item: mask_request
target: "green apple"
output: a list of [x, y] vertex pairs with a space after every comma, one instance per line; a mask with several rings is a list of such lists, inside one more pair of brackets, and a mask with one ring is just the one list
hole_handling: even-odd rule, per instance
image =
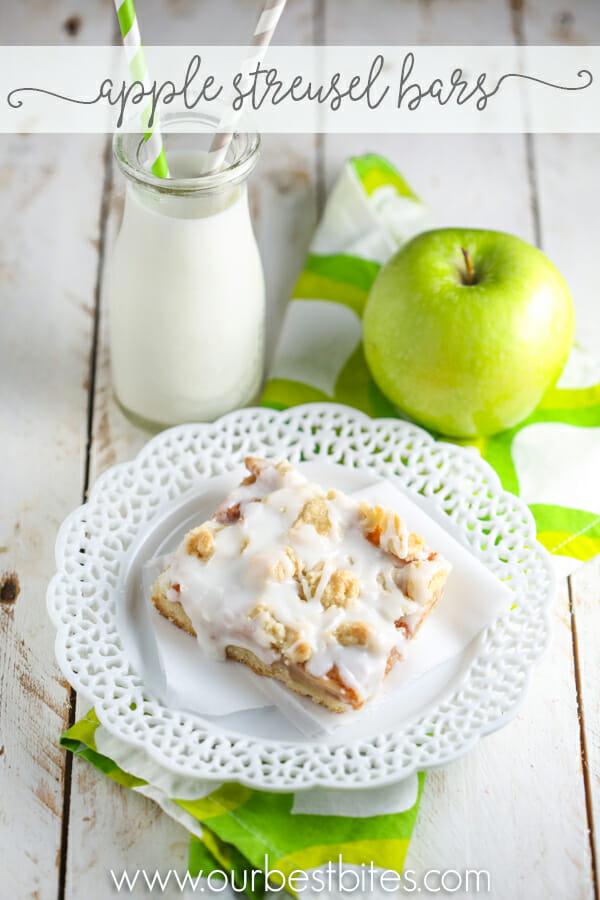
[[467, 438], [492, 434], [515, 425], [529, 415], [561, 373], [573, 342], [574, 313], [571, 295], [560, 273], [541, 251], [518, 238], [504, 233], [456, 228], [424, 232], [407, 243], [379, 272], [364, 310], [363, 333], [366, 360], [377, 385], [392, 403], [420, 424], [450, 437]]

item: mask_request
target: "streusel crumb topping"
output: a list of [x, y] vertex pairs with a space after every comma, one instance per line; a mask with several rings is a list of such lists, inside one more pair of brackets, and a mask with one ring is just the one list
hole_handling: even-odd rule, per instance
[[267, 665], [278, 659], [317, 678], [336, 678], [358, 697], [370, 697], [379, 687], [393, 660], [402, 657], [407, 642], [441, 592], [450, 567], [442, 557], [426, 545], [422, 537], [411, 532], [396, 511], [360, 502], [336, 490], [326, 490], [312, 483], [285, 461], [273, 462], [251, 457], [245, 460], [249, 475], [230, 493], [209, 521], [189, 532], [160, 579], [169, 583], [168, 597], [181, 603], [206, 651], [224, 657], [228, 645], [248, 649]]

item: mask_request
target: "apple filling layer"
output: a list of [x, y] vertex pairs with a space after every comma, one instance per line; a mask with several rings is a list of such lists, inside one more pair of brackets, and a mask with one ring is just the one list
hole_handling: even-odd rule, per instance
[[152, 601], [162, 614], [196, 637], [206, 654], [241, 661], [260, 674], [276, 678], [294, 690], [338, 712], [359, 707], [377, 693], [393, 664], [404, 655], [406, 646], [442, 594], [451, 566], [406, 526], [394, 510], [362, 503], [336, 490], [324, 491], [287, 463], [247, 458], [248, 477], [230, 494], [209, 520], [188, 533], [154, 586]]

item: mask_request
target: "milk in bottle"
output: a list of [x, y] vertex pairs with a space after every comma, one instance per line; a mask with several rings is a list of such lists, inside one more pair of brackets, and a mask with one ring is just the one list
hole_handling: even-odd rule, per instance
[[130, 416], [143, 423], [159, 427], [189, 421], [210, 420], [253, 401], [259, 390], [263, 371], [265, 298], [262, 266], [250, 219], [246, 183], [256, 161], [259, 143], [257, 135], [235, 135], [224, 170], [211, 175], [202, 175], [203, 153], [188, 147], [198, 135], [183, 135], [187, 148], [177, 148], [174, 134], [164, 137], [171, 178], [157, 179], [139, 159], [143, 151], [136, 135], [117, 136], [114, 153], [127, 181], [123, 220], [114, 251], [110, 276], [110, 342], [113, 385], [119, 403]]

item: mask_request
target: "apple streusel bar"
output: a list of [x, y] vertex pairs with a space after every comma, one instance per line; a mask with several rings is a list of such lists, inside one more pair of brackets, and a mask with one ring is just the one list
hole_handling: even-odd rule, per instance
[[296, 691], [337, 712], [356, 709], [378, 692], [385, 678], [443, 592], [451, 566], [417, 534], [411, 533], [395, 511], [379, 506], [371, 506], [335, 490], [325, 491], [286, 462], [274, 462], [250, 457], [245, 460], [249, 475], [233, 490], [208, 521], [187, 533], [170, 562], [153, 587], [152, 601], [161, 614], [192, 635], [210, 655], [242, 661], [259, 674], [274, 677]]

